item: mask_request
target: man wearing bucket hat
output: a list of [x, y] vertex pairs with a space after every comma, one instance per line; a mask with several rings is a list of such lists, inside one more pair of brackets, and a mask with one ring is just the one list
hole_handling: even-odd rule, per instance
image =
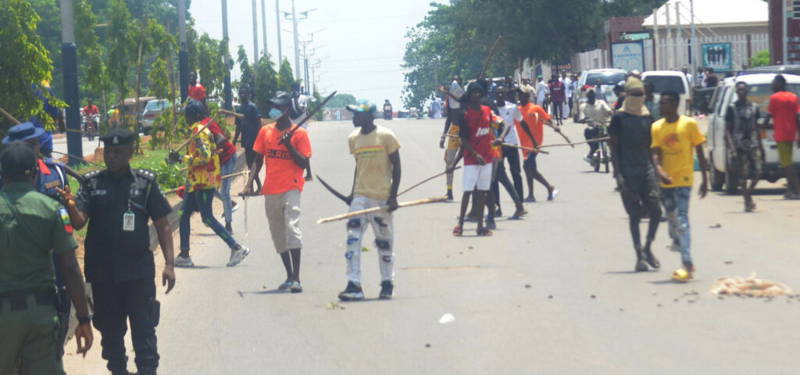
[[[648, 265], [657, 270], [661, 265], [652, 252], [651, 248], [660, 222], [661, 212], [659, 197], [660, 192], [653, 162], [650, 153], [652, 117], [645, 105], [645, 91], [641, 79], [630, 77], [625, 87], [626, 95], [623, 110], [613, 115], [609, 129], [610, 140], [609, 141], [617, 182], [624, 207], [629, 216], [629, 226], [636, 256], [635, 271], [639, 272], [648, 271]], [[650, 219], [645, 243], [642, 247], [640, 229], [640, 220], [646, 216]]]
[[[63, 199], [59, 191], [61, 189], [68, 190], [67, 173], [64, 166], [49, 158], [40, 158], [42, 137], [45, 133], [44, 129], [37, 127], [32, 122], [27, 122], [10, 127], [7, 136], [3, 138], [2, 142], [5, 146], [15, 142], [24, 142], [32, 147], [38, 166], [38, 173], [34, 181], [34, 186], [37, 191], [67, 206], [67, 201]], [[55, 267], [56, 285], [59, 296], [58, 314], [60, 322], [58, 337], [58, 346], [59, 354], [63, 356], [63, 345], [66, 339], [71, 305], [69, 297], [66, 293], [66, 288], [60, 268]], [[53, 264], [57, 264], [55, 256]]]
[[300, 266], [302, 242], [302, 233], [299, 225], [301, 210], [300, 202], [305, 180], [302, 172], [308, 167], [311, 154], [311, 144], [306, 130], [293, 124], [290, 117], [292, 97], [289, 93], [280, 91], [270, 100], [273, 107], [269, 112], [269, 117], [277, 122], [265, 126], [260, 129], [252, 149], [264, 157], [254, 159], [248, 180], [242, 193], [246, 195], [253, 195], [252, 183], [262, 167], [266, 165], [265, 182], [260, 193], [265, 196], [265, 209], [273, 243], [283, 262], [287, 276], [286, 281], [279, 286], [278, 290], [299, 293], [303, 290], [300, 281]]
[[361, 244], [367, 228], [371, 223], [380, 260], [381, 286], [379, 298], [390, 299], [393, 295], [394, 237], [392, 212], [397, 208], [397, 194], [401, 177], [401, 167], [399, 151], [400, 144], [392, 131], [374, 123], [377, 112], [376, 105], [365, 100], [361, 100], [355, 105], [350, 105], [346, 108], [353, 113], [353, 123], [356, 128], [349, 136], [349, 148], [356, 161], [355, 178], [349, 199], [350, 211], [357, 211], [386, 205], [386, 210], [350, 219], [347, 225], [347, 249], [346, 254], [348, 283], [346, 289], [338, 295], [342, 301], [360, 300], [364, 298], [361, 282], [360, 257], [362, 252]]

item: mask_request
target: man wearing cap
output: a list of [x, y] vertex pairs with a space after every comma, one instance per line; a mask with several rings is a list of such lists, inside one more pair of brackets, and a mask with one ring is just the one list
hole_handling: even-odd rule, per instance
[[[233, 143], [236, 144], [237, 140], [241, 139], [241, 144], [245, 150], [245, 156], [248, 167], [252, 166], [255, 159], [260, 158], [260, 155], [253, 150], [253, 146], [256, 138], [261, 128], [261, 118], [255, 104], [250, 100], [251, 96], [251, 90], [246, 87], [241, 87], [239, 91], [240, 104], [237, 110], [238, 113], [242, 113], [245, 117], [235, 119], [236, 129], [234, 135]], [[257, 189], [261, 190], [261, 180], [257, 175], [255, 181], [257, 185]]]
[[[624, 207], [629, 217], [629, 226], [636, 257], [635, 272], [647, 271], [649, 266], [658, 270], [660, 263], [653, 254], [651, 248], [656, 235], [662, 213], [660, 205], [660, 191], [656, 174], [656, 168], [650, 155], [652, 118], [645, 104], [645, 89], [641, 80], [631, 76], [626, 83], [626, 99], [622, 110], [613, 115], [609, 129], [610, 138], [609, 143], [617, 182]], [[641, 240], [640, 222], [643, 217], [649, 217], [648, 231], [644, 247]], [[595, 121], [593, 114], [586, 110], [588, 120]], [[590, 90], [590, 94], [594, 97], [594, 92]]]
[[[40, 155], [41, 136], [45, 133], [43, 129], [35, 127], [32, 123], [27, 122], [10, 128], [8, 134], [2, 142], [5, 146], [15, 142], [23, 142], [31, 147], [37, 159], [38, 173], [34, 182], [34, 186], [38, 192], [46, 195], [62, 204], [68, 204], [62, 198], [58, 190], [63, 189], [68, 190], [67, 173], [66, 167], [49, 158], [43, 160]], [[58, 310], [60, 323], [58, 341], [59, 354], [63, 355], [63, 345], [67, 335], [68, 324], [70, 312], [70, 303], [60, 268], [56, 267], [55, 272], [57, 290], [59, 294], [59, 301]], [[54, 255], [53, 263], [57, 265], [57, 259]], [[0, 178], [0, 187], [3, 182]]]
[[187, 194], [184, 200], [179, 228], [180, 240], [180, 253], [176, 259], [176, 267], [194, 267], [190, 253], [191, 216], [199, 210], [204, 224], [211, 228], [226, 244], [230, 249], [230, 257], [227, 266], [232, 267], [237, 265], [249, 255], [250, 250], [237, 242], [228, 230], [219, 223], [213, 215], [212, 202], [215, 191], [221, 187], [221, 174], [220, 157], [217, 153], [218, 146], [215, 142], [214, 130], [206, 126], [211, 120], [206, 115], [205, 107], [201, 102], [193, 101], [186, 106], [185, 115], [187, 123], [192, 124], [192, 138], [187, 147], [187, 154], [183, 157], [188, 169], [187, 182]]
[[392, 130], [374, 124], [377, 109], [375, 105], [365, 100], [361, 100], [355, 105], [350, 105], [346, 108], [353, 113], [353, 123], [356, 128], [349, 136], [349, 148], [356, 161], [354, 183], [348, 200], [351, 212], [377, 207], [385, 206], [386, 210], [350, 219], [347, 224], [347, 249], [346, 254], [348, 283], [346, 289], [338, 295], [342, 301], [363, 300], [364, 296], [361, 284], [361, 275], [360, 260], [363, 238], [370, 224], [376, 237], [375, 242], [380, 260], [381, 284], [380, 299], [391, 299], [393, 295], [394, 260], [393, 251], [394, 236], [392, 212], [397, 209], [397, 194], [401, 177], [400, 145]]
[[107, 169], [89, 173], [75, 199], [66, 191], [67, 206], [76, 228], [80, 229], [88, 223], [85, 245], [85, 272], [87, 281], [91, 283], [95, 309], [94, 326], [102, 333], [102, 355], [113, 375], [128, 374], [124, 338], [129, 321], [139, 375], [155, 374], [159, 361], [156, 344], [155, 328], [158, 324], [160, 305], [156, 298], [154, 254], [150, 247], [148, 221], [153, 220], [165, 262], [162, 279], [168, 293], [175, 284], [173, 245], [167, 217], [172, 209], [160, 191], [155, 174], [147, 170], [130, 168], [136, 134], [117, 127], [99, 139], [104, 142], [104, 159]]
[[290, 94], [280, 91], [271, 101], [273, 107], [269, 112], [269, 117], [277, 122], [262, 127], [254, 143], [253, 149], [264, 157], [255, 159], [250, 169], [250, 175], [242, 193], [246, 195], [253, 195], [252, 182], [261, 170], [262, 166], [266, 165], [265, 180], [261, 193], [265, 198], [265, 209], [273, 243], [283, 262], [287, 275], [287, 280], [277, 289], [294, 293], [303, 292], [300, 280], [300, 266], [302, 242], [302, 233], [299, 226], [301, 213], [300, 200], [305, 180], [302, 172], [308, 167], [311, 154], [311, 144], [306, 130], [293, 124], [290, 117], [290, 111], [292, 98]]
[[85, 354], [92, 346], [93, 336], [90, 324], [91, 320], [80, 270], [75, 255], [76, 243], [72, 235], [73, 230], [66, 212], [62, 205], [36, 192], [33, 185], [37, 171], [37, 162], [33, 150], [22, 142], [15, 142], [6, 146], [0, 157], [0, 165], [5, 183], [0, 192], [0, 339], [0, 374], [63, 374], [56, 333], [60, 323], [57, 317], [57, 300], [53, 256], [57, 258], [56, 267], [63, 275], [70, 297], [76, 307], [79, 323], [75, 331], [79, 354]]
[[555, 186], [551, 185], [539, 171], [537, 161], [538, 151], [532, 151], [529, 149], [538, 149], [543, 141], [543, 129], [545, 124], [556, 129], [551, 123], [551, 117], [547, 114], [546, 109], [530, 101], [531, 91], [523, 87], [519, 92], [518, 96], [519, 100], [519, 110], [522, 116], [522, 120], [515, 122], [520, 142], [523, 147], [523, 167], [526, 177], [529, 193], [525, 200], [527, 202], [535, 202], [533, 183], [534, 179], [544, 185], [548, 191], [547, 201], [551, 201], [556, 198], [558, 191]]
[[465, 96], [469, 100], [464, 112], [464, 118], [460, 133], [462, 152], [464, 158], [463, 191], [460, 213], [457, 226], [453, 230], [453, 235], [460, 237], [463, 233], [463, 225], [470, 197], [474, 191], [475, 197], [473, 211], [478, 214], [477, 235], [482, 236], [492, 236], [492, 231], [484, 227], [483, 216], [484, 208], [491, 185], [495, 153], [492, 147], [493, 137], [491, 126], [493, 116], [490, 108], [481, 104], [484, 96], [484, 89], [479, 83], [471, 83], [468, 87]]

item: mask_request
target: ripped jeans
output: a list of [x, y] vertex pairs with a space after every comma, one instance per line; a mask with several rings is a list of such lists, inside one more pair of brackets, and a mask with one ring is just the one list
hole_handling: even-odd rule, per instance
[[691, 187], [678, 187], [674, 188], [661, 188], [662, 201], [669, 224], [669, 234], [673, 242], [679, 245], [682, 261], [684, 265], [693, 265], [690, 249], [691, 245], [690, 226], [688, 214], [691, 195]]
[[[375, 236], [382, 281], [392, 281], [394, 276], [393, 234], [393, 217], [391, 213], [383, 210], [377, 212], [350, 219], [347, 224], [347, 250], [345, 255], [347, 262], [347, 274], [348, 280], [361, 285], [361, 264], [362, 243], [367, 227], [371, 224]], [[362, 196], [355, 195], [350, 206], [350, 212], [385, 205], [385, 201], [376, 200]]]

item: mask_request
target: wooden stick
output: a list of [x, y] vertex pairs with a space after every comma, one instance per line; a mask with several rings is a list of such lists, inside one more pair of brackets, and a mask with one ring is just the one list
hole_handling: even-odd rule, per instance
[[208, 121], [205, 125], [196, 132], [193, 133], [187, 140], [174, 150], [176, 152], [187, 146], [191, 141], [206, 129], [211, 122], [212, 121]]
[[235, 177], [249, 173], [249, 170], [244, 170], [242, 171], [226, 175], [221, 176], [221, 179], [226, 179]]
[[11, 121], [16, 124], [20, 124], [21, 122], [19, 121], [4, 109], [1, 107], [0, 106], [0, 111], [5, 117]]
[[538, 149], [536, 149], [519, 145], [510, 144], [506, 143], [503, 143], [502, 146], [520, 149], [532, 152], [545, 154], [549, 154], [549, 152]]
[[[398, 193], [398, 197], [417, 187], [427, 182], [443, 175], [447, 174], [450, 171], [445, 171], [437, 174], [431, 177], [427, 178], [412, 186]], [[452, 170], [454, 171], [461, 168], [461, 166], [457, 166]]]
[[503, 38], [500, 34], [496, 39], [491, 48], [488, 55], [484, 61], [482, 68], [477, 77], [478, 78], [480, 78], [485, 72], [488, 67], [489, 64], [491, 59], [494, 55], [499, 44]]
[[600, 138], [597, 138], [584, 141], [562, 144], [555, 144], [539, 146], [542, 148], [549, 147], [557, 147], [570, 146], [595, 142], [607, 141], [611, 138], [609, 137], [604, 137]]
[[[316, 223], [320, 224], [343, 220], [363, 215], [380, 211], [386, 209], [386, 206], [380, 206], [363, 210], [355, 211], [326, 218], [319, 219]], [[447, 197], [433, 197], [435, 198], [430, 198], [406, 202], [399, 203], [398, 207], [401, 208], [421, 205], [445, 201]]]
[[246, 116], [243, 114], [239, 113], [232, 111], [231, 111], [224, 109], [219, 109], [218, 112], [225, 114], [234, 116], [238, 118], [243, 118]]

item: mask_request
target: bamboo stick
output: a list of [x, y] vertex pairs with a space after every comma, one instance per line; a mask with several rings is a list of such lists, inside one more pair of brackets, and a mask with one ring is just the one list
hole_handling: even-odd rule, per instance
[[[380, 211], [386, 209], [386, 206], [380, 206], [363, 210], [355, 211], [344, 214], [323, 218], [318, 220], [317, 223], [320, 224], [343, 220], [363, 215]], [[406, 202], [399, 203], [398, 208], [403, 208], [445, 201], [447, 197], [432, 197], [434, 198], [429, 198]]]

